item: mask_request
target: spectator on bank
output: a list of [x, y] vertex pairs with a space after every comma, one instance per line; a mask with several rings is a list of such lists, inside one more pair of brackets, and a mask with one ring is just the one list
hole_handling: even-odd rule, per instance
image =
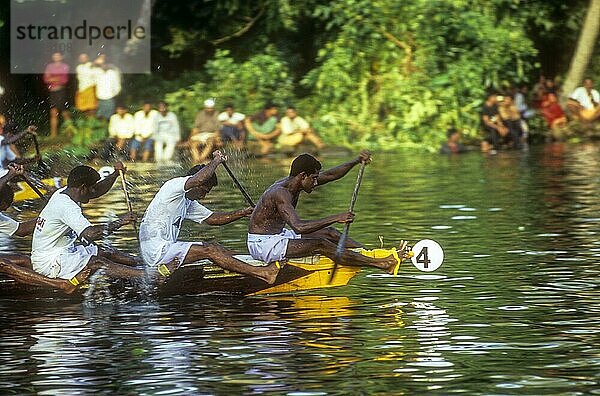
[[138, 111], [134, 114], [134, 139], [131, 143], [130, 157], [132, 161], [136, 161], [138, 157], [138, 152], [142, 149], [142, 161], [147, 162], [150, 158], [153, 148], [154, 142], [152, 138], [153, 132], [154, 119], [158, 113], [156, 110], [152, 108], [152, 104], [147, 100], [143, 105], [142, 109]]
[[280, 120], [281, 134], [278, 141], [281, 146], [290, 146], [294, 148], [294, 150], [301, 144], [305, 142], [309, 142], [315, 146], [319, 151], [325, 146], [320, 138], [310, 126], [310, 124], [302, 117], [298, 116], [296, 108], [292, 106], [288, 106], [286, 110], [286, 115]]
[[121, 156], [125, 156], [129, 140], [133, 139], [135, 128], [134, 117], [129, 113], [124, 105], [117, 105], [115, 114], [110, 117], [108, 126], [109, 138], [114, 140], [116, 150]]
[[592, 122], [598, 120], [600, 117], [600, 94], [594, 87], [593, 80], [590, 78], [586, 78], [583, 82], [583, 86], [578, 87], [571, 94], [568, 99], [567, 106], [573, 118], [586, 122]]
[[87, 54], [83, 53], [79, 55], [79, 64], [76, 68], [77, 86], [77, 91], [75, 95], [75, 105], [78, 110], [84, 113], [89, 117], [95, 114], [98, 104], [96, 96], [96, 72]]
[[113, 66], [108, 64], [104, 55], [101, 55], [94, 61], [96, 73], [95, 77], [96, 81], [96, 96], [98, 100], [98, 105], [96, 114], [98, 118], [109, 120], [115, 111], [116, 97], [121, 91], [121, 78], [118, 69]]
[[558, 102], [558, 99], [555, 93], [547, 93], [545, 98], [542, 102], [540, 112], [550, 128], [554, 131], [556, 131], [563, 127], [567, 125], [567, 119], [565, 114], [562, 108]]
[[492, 150], [498, 150], [500, 147], [501, 139], [508, 135], [509, 132], [507, 127], [503, 123], [499, 113], [497, 104], [498, 96], [496, 93], [489, 93], [487, 96], [481, 111], [480, 120], [481, 118], [481, 124], [485, 134], [484, 138], [481, 144], [481, 150], [484, 152], [488, 152]]
[[215, 103], [213, 99], [206, 99], [203, 104], [204, 108], [197, 113], [194, 124], [188, 142], [191, 155], [194, 163], [199, 163], [208, 158], [211, 153], [220, 147], [221, 143], [219, 134], [220, 124], [215, 108]]
[[277, 119], [278, 107], [272, 103], [267, 103], [260, 112], [248, 117], [244, 121], [244, 125], [250, 136], [258, 141], [260, 148], [260, 154], [265, 155], [270, 153], [274, 145], [275, 140], [281, 134], [280, 125]]
[[508, 142], [514, 149], [521, 149], [521, 140], [525, 137], [525, 128], [523, 128], [524, 121], [521, 118], [520, 113], [515, 105], [511, 96], [503, 96], [499, 104], [498, 110], [503, 123], [508, 129], [508, 137], [507, 135]]
[[443, 143], [440, 149], [440, 154], [457, 154], [462, 153], [467, 151], [465, 146], [461, 143], [460, 138], [461, 140], [461, 135], [460, 131], [455, 128], [451, 128], [447, 130], [446, 135], [447, 139], [445, 143]]
[[43, 80], [49, 92], [50, 118], [50, 137], [56, 137], [58, 133], [59, 117], [60, 113], [65, 121], [70, 120], [70, 114], [68, 110], [69, 105], [66, 88], [69, 78], [69, 66], [63, 62], [63, 55], [59, 52], [52, 53], [52, 61], [46, 67], [43, 76]]
[[528, 100], [528, 88], [525, 84], [521, 86], [516, 88], [513, 97], [514, 103], [521, 115], [522, 119], [527, 120], [533, 118], [537, 112], [535, 110], [529, 107]]
[[176, 145], [180, 140], [180, 128], [178, 120], [175, 114], [168, 110], [168, 105], [164, 102], [159, 102], [158, 107], [158, 114], [154, 117], [153, 136], [155, 161], [160, 162], [171, 161], [173, 157]]
[[239, 149], [243, 148], [245, 142], [246, 134], [243, 123], [245, 115], [241, 113], [235, 112], [233, 104], [226, 104], [223, 112], [218, 115], [218, 120], [221, 124], [220, 131], [221, 143], [227, 143], [231, 142], [234, 146]]
[[12, 145], [28, 135], [36, 135], [37, 128], [32, 125], [25, 130], [18, 133], [18, 126], [15, 124], [8, 123], [0, 131], [0, 177], [4, 176], [7, 172], [6, 168], [9, 163], [14, 162], [21, 164], [32, 162], [39, 159], [39, 157], [24, 159], [19, 156], [11, 147]]

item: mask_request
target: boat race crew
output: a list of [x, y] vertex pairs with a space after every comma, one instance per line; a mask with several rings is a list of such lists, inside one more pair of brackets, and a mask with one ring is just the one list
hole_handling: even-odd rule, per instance
[[[342, 178], [357, 164], [370, 162], [370, 153], [363, 150], [356, 159], [325, 171], [321, 171], [321, 163], [310, 154], [300, 154], [292, 163], [289, 176], [276, 182], [265, 191], [257, 203], [250, 219], [247, 243], [249, 251], [253, 258], [269, 263], [284, 261], [288, 258], [297, 258], [320, 254], [336, 260], [336, 246], [342, 234], [330, 226], [335, 223], [348, 223], [353, 221], [354, 213], [345, 212], [314, 220], [302, 220], [296, 211], [296, 207], [301, 192], [311, 193], [316, 186], [325, 184]], [[360, 266], [373, 266], [391, 273], [395, 272], [401, 261], [396, 254], [377, 259], [365, 256], [348, 249], [344, 249], [339, 260], [341, 264]], [[359, 243], [349, 240], [348, 247], [360, 247]], [[291, 229], [284, 228], [287, 223]]]
[[98, 172], [89, 166], [80, 165], [71, 170], [67, 180], [67, 186], [59, 189], [53, 194], [38, 217], [33, 235], [31, 259], [34, 271], [51, 278], [68, 279], [75, 287], [97, 269], [103, 269], [106, 275], [113, 278], [130, 278], [143, 277], [146, 272], [142, 269], [137, 269], [131, 266], [117, 263], [102, 254], [96, 245], [90, 243], [136, 220], [134, 214], [129, 212], [121, 216], [116, 220], [105, 225], [92, 225], [83, 215], [80, 203], [86, 203], [107, 193], [113, 185], [120, 172], [127, 171], [123, 163], [119, 162], [114, 165], [115, 171], [102, 180]]
[[228, 212], [214, 212], [199, 203], [218, 183], [215, 171], [219, 164], [225, 163], [227, 157], [219, 150], [213, 152], [213, 159], [206, 165], [197, 165], [191, 168], [187, 176], [174, 178], [164, 183], [149, 205], [143, 217], [140, 227], [140, 244], [142, 257], [147, 266], [156, 268], [165, 278], [171, 274], [168, 265], [175, 262], [179, 265], [207, 259], [221, 268], [261, 279], [270, 284], [274, 283], [279, 269], [275, 263], [265, 266], [253, 266], [235, 258], [233, 252], [218, 244], [201, 241], [189, 242], [177, 241], [183, 221], [187, 219], [199, 223], [215, 226], [225, 225], [252, 214], [252, 207]]
[[[0, 271], [17, 281], [21, 283], [30, 285], [47, 286], [63, 290], [68, 293], [73, 292], [77, 287], [66, 280], [58, 279], [52, 279], [39, 274], [32, 270], [31, 260], [29, 256], [21, 254], [12, 253], [10, 254], [0, 254]], [[22, 165], [12, 163], [7, 166], [5, 175], [0, 178], [0, 234], [11, 236], [24, 237], [32, 234], [36, 223], [36, 218], [23, 222], [19, 222], [9, 217], [2, 213], [12, 205], [14, 198], [14, 193], [8, 182], [24, 174], [24, 170]]]

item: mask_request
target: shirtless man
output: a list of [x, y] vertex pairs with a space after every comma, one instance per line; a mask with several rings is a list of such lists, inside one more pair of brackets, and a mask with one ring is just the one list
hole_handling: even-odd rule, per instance
[[[321, 254], [337, 261], [336, 248], [341, 234], [329, 225], [336, 223], [346, 223], [354, 221], [354, 214], [349, 212], [342, 213], [315, 220], [301, 220], [295, 210], [301, 192], [311, 193], [315, 187], [339, 179], [345, 175], [356, 165], [362, 162], [370, 163], [370, 153], [363, 150], [356, 159], [320, 173], [321, 164], [309, 154], [301, 154], [292, 163], [289, 176], [271, 185], [260, 198], [251, 216], [248, 237], [248, 249], [253, 258], [269, 263], [317, 254]], [[382, 259], [374, 259], [346, 249], [339, 259], [341, 264], [359, 266], [374, 266], [392, 274], [401, 261], [391, 255]], [[348, 247], [360, 247], [357, 243], [349, 240]], [[292, 230], [284, 228], [287, 223]]]
[[279, 269], [274, 263], [267, 266], [253, 266], [236, 259], [234, 253], [218, 244], [206, 242], [191, 242], [177, 241], [178, 236], [184, 219], [216, 226], [225, 225], [249, 215], [252, 211], [251, 207], [230, 212], [213, 212], [205, 207], [200, 202], [218, 183], [215, 171], [218, 165], [226, 161], [226, 157], [218, 150], [213, 153], [213, 159], [208, 165], [197, 165], [190, 169], [187, 176], [174, 178], [164, 183], [146, 210], [140, 226], [140, 245], [142, 257], [148, 267], [156, 268], [165, 278], [172, 273], [165, 263], [190, 263], [203, 259], [208, 259], [218, 266], [227, 270], [256, 277], [270, 284], [274, 283]]
[[[145, 276], [145, 270], [117, 263], [112, 260], [118, 255], [113, 252], [101, 252], [96, 245], [89, 243], [103, 237], [106, 233], [110, 233], [135, 220], [134, 214], [130, 212], [105, 225], [92, 225], [83, 215], [79, 203], [86, 203], [107, 193], [116, 181], [120, 170], [125, 171], [125, 166], [120, 161], [114, 165], [115, 171], [102, 180], [97, 171], [87, 166], [77, 166], [69, 174], [66, 187], [61, 188], [54, 193], [38, 217], [33, 236], [31, 261], [35, 271], [51, 278], [67, 279], [75, 286], [91, 273], [99, 269], [104, 269], [107, 276], [115, 278], [136, 278]], [[84, 243], [75, 244], [78, 238]]]

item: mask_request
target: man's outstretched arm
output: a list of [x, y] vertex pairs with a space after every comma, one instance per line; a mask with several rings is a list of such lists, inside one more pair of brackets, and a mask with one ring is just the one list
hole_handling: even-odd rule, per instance
[[317, 179], [318, 185], [322, 185], [332, 181], [338, 180], [347, 174], [354, 166], [363, 162], [370, 163], [371, 159], [371, 154], [368, 150], [364, 150], [360, 152], [358, 157], [353, 160], [340, 165], [321, 172], [320, 173]]
[[247, 207], [249, 208], [241, 209], [229, 212], [213, 212], [204, 222], [210, 225], [216, 225], [216, 226], [228, 224], [235, 221], [248, 216], [252, 213], [253, 209], [252, 207]]

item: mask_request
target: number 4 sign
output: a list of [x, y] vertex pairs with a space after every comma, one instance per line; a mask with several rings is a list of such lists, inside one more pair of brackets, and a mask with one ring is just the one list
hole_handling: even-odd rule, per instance
[[444, 253], [440, 245], [433, 240], [425, 239], [416, 243], [412, 249], [414, 255], [411, 259], [414, 266], [421, 271], [428, 272], [434, 271], [442, 265], [444, 257]]

